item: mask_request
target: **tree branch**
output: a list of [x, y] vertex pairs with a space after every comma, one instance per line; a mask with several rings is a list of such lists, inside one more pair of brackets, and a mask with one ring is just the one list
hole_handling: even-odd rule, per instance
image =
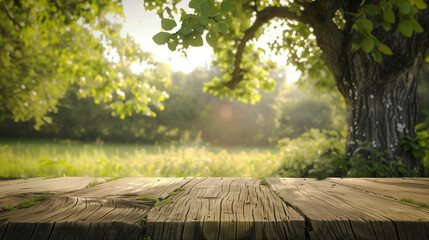
[[232, 74], [232, 79], [226, 84], [228, 88], [233, 89], [242, 79], [240, 63], [241, 63], [244, 51], [246, 44], [249, 40], [253, 39], [257, 30], [264, 24], [268, 22], [274, 18], [286, 18], [303, 22], [308, 24], [308, 20], [304, 9], [299, 17], [295, 12], [290, 11], [290, 7], [282, 7], [272, 6], [266, 8], [259, 12], [257, 12], [256, 19], [252, 26], [245, 31], [243, 36], [237, 48], [237, 50], [234, 65], [234, 70]]
[[3, 1], [3, 4], [4, 8], [6, 11], [8, 17], [13, 23], [15, 27], [16, 31], [20, 31], [19, 25], [16, 23], [15, 18], [13, 14], [10, 10], [8, 6], [7, 5], [6, 1]]

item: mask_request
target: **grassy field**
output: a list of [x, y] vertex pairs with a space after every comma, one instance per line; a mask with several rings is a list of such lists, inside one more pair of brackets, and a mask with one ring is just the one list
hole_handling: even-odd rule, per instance
[[275, 148], [244, 148], [240, 147], [226, 148], [195, 146], [169, 146], [101, 143], [89, 143], [58, 141], [0, 141], [0, 177], [51, 177], [74, 176], [109, 177], [124, 177], [128, 176], [145, 177], [160, 176], [164, 177], [201, 176], [215, 176], [260, 177], [273, 176], [279, 165]]

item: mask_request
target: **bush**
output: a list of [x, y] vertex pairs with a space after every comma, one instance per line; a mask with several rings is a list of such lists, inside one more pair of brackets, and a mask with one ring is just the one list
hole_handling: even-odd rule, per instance
[[321, 179], [328, 177], [345, 177], [348, 171], [347, 160], [343, 151], [345, 144], [344, 139], [335, 131], [322, 130], [316, 129], [311, 129], [311, 130], [292, 140], [286, 138], [279, 141], [281, 167], [278, 174], [284, 177], [314, 177]]

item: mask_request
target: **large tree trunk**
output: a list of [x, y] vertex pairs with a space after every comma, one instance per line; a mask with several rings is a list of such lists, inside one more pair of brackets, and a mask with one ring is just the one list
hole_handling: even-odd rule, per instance
[[[375, 176], [388, 168], [390, 175], [398, 176], [416, 173], [422, 176], [423, 170], [421, 159], [415, 159], [411, 152], [405, 151], [401, 141], [407, 136], [414, 138], [416, 134], [415, 127], [418, 111], [417, 96], [417, 74], [429, 45], [429, 7], [421, 11], [417, 17], [425, 32], [419, 34], [415, 33], [409, 38], [399, 33], [395, 24], [390, 31], [385, 31], [379, 22], [373, 21], [374, 28], [371, 33], [380, 41], [391, 48], [393, 56], [383, 55], [382, 63], [376, 63], [370, 55], [365, 53], [361, 50], [351, 51], [353, 42], [358, 38], [359, 33], [351, 28], [356, 19], [346, 14], [345, 18], [346, 22], [342, 30], [331, 20], [339, 7], [349, 12], [358, 12], [362, 1], [315, 1], [306, 8], [303, 15], [309, 18], [308, 22], [312, 27], [318, 45], [322, 51], [322, 59], [334, 77], [338, 88], [344, 97], [347, 105], [348, 117], [348, 132], [346, 148], [346, 152], [349, 158], [353, 159], [357, 156], [367, 159], [371, 169], [370, 174]], [[402, 173], [394, 163], [403, 162], [403, 167], [406, 171]], [[365, 2], [375, 4], [379, 2], [374, 0]], [[375, 169], [378, 165], [384, 170]]]
[[[348, 124], [346, 152], [348, 157], [359, 156], [380, 163], [385, 158], [388, 167], [393, 168], [397, 165], [392, 163], [401, 161], [409, 174], [416, 169], [419, 174], [423, 170], [421, 162], [413, 157], [409, 151], [405, 151], [400, 141], [407, 136], [416, 137], [415, 125], [418, 112], [417, 93], [417, 79], [418, 65], [414, 64], [401, 73], [394, 71], [389, 72], [375, 65], [365, 69], [369, 65], [365, 64], [359, 64], [359, 61], [354, 61], [348, 68], [349, 76], [347, 91], [344, 95], [346, 101], [348, 114], [347, 122]], [[405, 174], [391, 169], [395, 175]], [[375, 151], [367, 151], [372, 148]]]
[[[369, 167], [384, 166], [388, 167], [391, 174], [398, 176], [414, 174], [420, 175], [424, 173], [421, 159], [416, 159], [409, 151], [405, 151], [401, 141], [407, 136], [416, 137], [415, 127], [418, 113], [417, 77], [423, 58], [423, 53], [418, 46], [414, 46], [411, 41], [407, 41], [404, 47], [408, 50], [402, 55], [399, 47], [396, 51], [399, 56], [384, 56], [383, 64], [376, 64], [369, 55], [361, 53], [349, 53], [344, 62], [342, 75], [337, 84], [346, 102], [348, 114], [347, 122], [348, 126], [347, 133], [346, 153], [349, 158], [361, 157], [369, 160]], [[375, 176], [382, 171], [378, 170], [370, 172]], [[403, 166], [397, 166], [401, 161]]]

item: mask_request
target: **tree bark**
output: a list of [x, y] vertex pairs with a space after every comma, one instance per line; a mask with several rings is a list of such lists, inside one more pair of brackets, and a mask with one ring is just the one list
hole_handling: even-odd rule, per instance
[[[392, 161], [402, 161], [407, 172], [410, 173], [415, 170], [421, 175], [423, 169], [421, 161], [414, 158], [410, 152], [404, 151], [401, 140], [408, 136], [415, 138], [416, 134], [415, 127], [418, 112], [417, 91], [417, 73], [419, 69], [418, 61], [403, 72], [399, 74], [394, 70], [390, 73], [385, 71], [380, 67], [374, 64], [368, 65], [356, 59], [349, 64], [346, 70], [348, 79], [346, 88], [343, 92], [347, 107], [348, 114], [347, 121], [348, 122], [346, 152], [348, 157], [358, 154], [361, 157], [381, 163], [383, 157], [386, 160], [389, 167], [392, 167]], [[361, 145], [365, 145], [376, 151], [371, 151], [365, 150]], [[397, 175], [403, 174], [398, 171]]]

